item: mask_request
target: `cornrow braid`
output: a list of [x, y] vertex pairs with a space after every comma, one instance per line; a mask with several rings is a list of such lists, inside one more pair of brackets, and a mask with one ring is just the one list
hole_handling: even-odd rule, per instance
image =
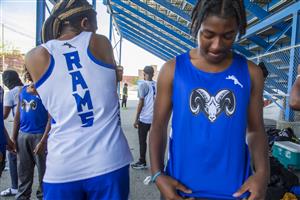
[[243, 0], [198, 0], [198, 1], [193, 10], [192, 9], [191, 22], [191, 31], [192, 35], [196, 38], [202, 23], [207, 16], [212, 15], [216, 15], [224, 18], [230, 17], [234, 17], [236, 18], [239, 30], [239, 37], [240, 37], [245, 34], [247, 25], [246, 14], [246, 13], [244, 5]]
[[[52, 10], [50, 15], [44, 23], [43, 25], [42, 32], [42, 40], [44, 43], [50, 40], [58, 38], [62, 28], [65, 24], [73, 25], [76, 29], [76, 22], [81, 21], [82, 18], [85, 17], [92, 18], [89, 20], [95, 20], [96, 22], [96, 13], [91, 5], [85, 0], [60, 0], [59, 2], [55, 4], [54, 8]], [[81, 17], [81, 19], [75, 19], [77, 20], [74, 19], [79, 17]]]

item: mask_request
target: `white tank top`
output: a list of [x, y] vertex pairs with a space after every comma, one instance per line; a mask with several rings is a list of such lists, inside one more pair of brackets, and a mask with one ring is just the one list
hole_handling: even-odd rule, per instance
[[97, 60], [91, 53], [88, 48], [92, 32], [82, 32], [77, 36], [69, 40], [51, 40], [41, 46], [47, 49], [51, 57], [51, 62], [49, 68], [39, 81], [36, 82], [36, 87], [39, 94], [45, 107], [53, 118], [50, 134], [48, 140], [48, 151], [44, 181], [50, 183], [60, 183], [81, 180], [97, 176], [111, 172], [123, 167], [132, 162], [132, 156], [126, 139], [123, 133], [120, 122], [119, 104], [117, 95], [116, 74], [114, 67]]
[[140, 114], [139, 119], [141, 122], [149, 124], [152, 124], [153, 116], [153, 111], [154, 103], [156, 95], [156, 82], [154, 81], [146, 81], [143, 83], [147, 84], [148, 88], [148, 92], [144, 99], [144, 105]]

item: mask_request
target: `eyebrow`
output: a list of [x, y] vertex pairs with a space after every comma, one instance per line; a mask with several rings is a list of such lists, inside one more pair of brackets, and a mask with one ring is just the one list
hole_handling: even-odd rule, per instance
[[[203, 29], [202, 32], [207, 32], [208, 33], [215, 34], [215, 32], [208, 29]], [[222, 35], [232, 34], [236, 32], [233, 30], [230, 31], [226, 32]]]

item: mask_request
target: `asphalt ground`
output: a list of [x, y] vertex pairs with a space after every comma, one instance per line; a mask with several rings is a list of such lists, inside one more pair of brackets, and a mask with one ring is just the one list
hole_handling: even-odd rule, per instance
[[[146, 177], [150, 175], [149, 169], [140, 170], [130, 169], [130, 200], [159, 200], [160, 196], [158, 191], [155, 185], [143, 185], [143, 181]], [[127, 109], [121, 109], [121, 114], [122, 126], [125, 134], [128, 140], [129, 145], [135, 161], [139, 158], [139, 148], [137, 128], [136, 130], [133, 126], [134, 118], [135, 118], [136, 108], [138, 102], [135, 100], [129, 100], [128, 102]], [[0, 191], [10, 187], [10, 182], [9, 171], [5, 170], [3, 173], [0, 182]], [[35, 193], [37, 189], [37, 175], [35, 175], [32, 194], [31, 199], [36, 200]], [[14, 197], [0, 197], [1, 200], [14, 200]], [[149, 155], [147, 150], [147, 159], [149, 164]], [[11, 126], [12, 123], [6, 123], [6, 126]], [[11, 130], [11, 127], [7, 128]]]

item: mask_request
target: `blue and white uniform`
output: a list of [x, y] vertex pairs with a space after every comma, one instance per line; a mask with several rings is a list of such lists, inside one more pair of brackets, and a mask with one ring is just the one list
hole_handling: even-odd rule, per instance
[[195, 67], [190, 61], [189, 52], [188, 52], [177, 57], [173, 85], [173, 94], [172, 98], [173, 108], [172, 131], [170, 136], [169, 155], [167, 166], [167, 173], [192, 190], [192, 194], [181, 194], [184, 196], [189, 196], [212, 199], [235, 199], [232, 195], [238, 190], [250, 175], [250, 158], [248, 148], [245, 141], [247, 124], [247, 117], [251, 86], [250, 76], [246, 59], [238, 54], [234, 54], [232, 64], [222, 72], [214, 73], [205, 72]]
[[[33, 181], [34, 173], [33, 169], [37, 167], [39, 183], [39, 187], [42, 187], [42, 181], [46, 166], [45, 165], [46, 158], [46, 154], [41, 152], [37, 154], [33, 153], [35, 149], [40, 142], [44, 134], [48, 119], [48, 113], [42, 103], [40, 97], [36, 94], [27, 91], [33, 86], [31, 85], [25, 85], [21, 90], [19, 94], [19, 111], [19, 133], [17, 138], [18, 160], [18, 192], [15, 199], [30, 199], [30, 196], [32, 188], [31, 188]], [[36, 196], [39, 198], [41, 197], [38, 195]]]
[[[12, 117], [15, 117], [16, 109], [18, 102], [18, 96], [20, 89], [23, 86], [17, 86], [12, 89], [6, 92], [4, 96], [4, 106], [9, 107], [12, 109]], [[12, 133], [12, 130], [11, 131]]]
[[132, 161], [132, 156], [126, 139], [121, 128], [118, 97], [117, 94], [116, 73], [113, 66], [103, 63], [95, 58], [89, 50], [89, 45], [92, 32], [83, 32], [69, 40], [52, 40], [43, 45], [48, 51], [51, 56], [51, 62], [49, 68], [42, 77], [35, 85], [45, 107], [53, 118], [51, 129], [48, 140], [48, 152], [46, 165], [47, 167], [43, 182], [50, 183], [64, 183], [87, 179], [113, 172], [126, 166]]
[[152, 124], [153, 116], [154, 103], [156, 96], [156, 90], [157, 92], [156, 86], [156, 82], [154, 81], [142, 81], [144, 82], [140, 84], [138, 90], [138, 96], [139, 98], [144, 99], [144, 105], [139, 116], [139, 121], [140, 121], [146, 124]]
[[20, 131], [23, 133], [38, 134], [42, 134], [45, 132], [45, 128], [48, 120], [48, 113], [47, 111], [43, 105], [41, 100], [39, 96], [34, 94], [28, 93], [27, 90], [28, 86], [24, 86], [21, 91], [19, 96], [20, 108]]

